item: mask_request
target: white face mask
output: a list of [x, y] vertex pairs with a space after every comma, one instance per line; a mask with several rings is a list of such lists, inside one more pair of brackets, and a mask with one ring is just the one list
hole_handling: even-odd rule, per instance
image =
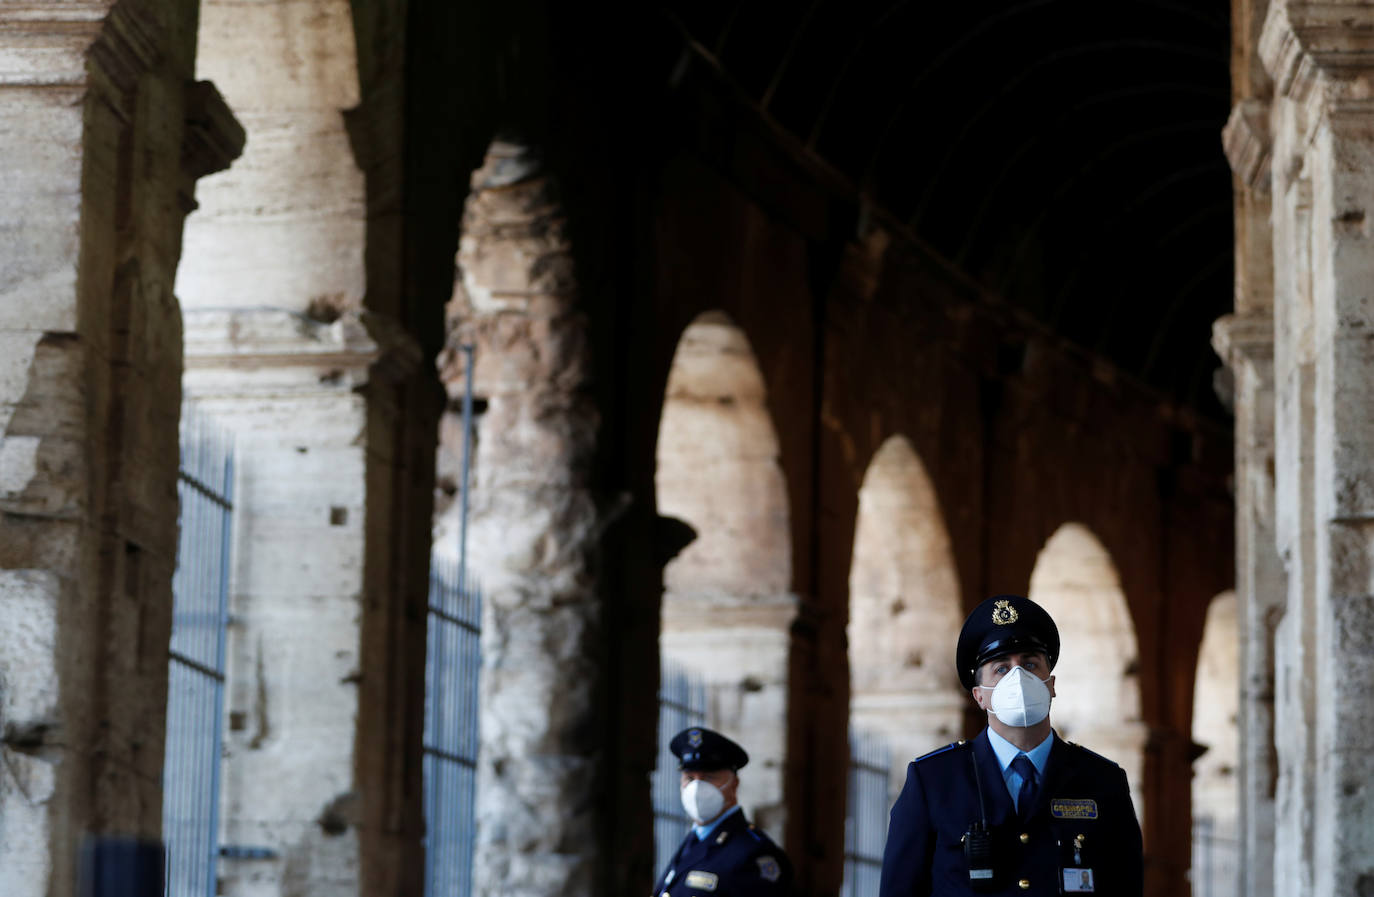
[[703, 824], [716, 818], [721, 812], [724, 806], [725, 798], [721, 791], [711, 783], [700, 779], [694, 779], [681, 789], [681, 799], [683, 807], [696, 824]]
[[1027, 727], [1035, 725], [1048, 718], [1051, 700], [1049, 688], [1043, 680], [1016, 665], [993, 687], [977, 686], [991, 691], [990, 710], [1004, 724], [1014, 727]]

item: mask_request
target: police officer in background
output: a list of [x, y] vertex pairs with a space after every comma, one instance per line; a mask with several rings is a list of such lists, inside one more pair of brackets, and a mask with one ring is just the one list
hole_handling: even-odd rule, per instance
[[654, 889], [654, 897], [708, 894], [724, 897], [751, 895], [786, 895], [789, 891], [792, 870], [786, 857], [768, 836], [749, 823], [737, 801], [738, 771], [748, 763], [748, 755], [737, 743], [709, 729], [694, 726], [679, 733], [670, 742], [670, 750], [679, 759], [681, 802], [694, 823]]
[[905, 787], [892, 809], [881, 875], [880, 897], [959, 897], [976, 894], [1049, 895], [1092, 893], [1114, 897], [1140, 897], [1143, 890], [1142, 839], [1124, 771], [1113, 762], [1058, 737], [1050, 727], [1049, 711], [1056, 684], [1051, 672], [1061, 649], [1058, 630], [1048, 613], [1025, 597], [1002, 595], [984, 601], [967, 618], [958, 641], [956, 657], [960, 680], [980, 708], [988, 712], [988, 725], [975, 739], [947, 746], [909, 763]]

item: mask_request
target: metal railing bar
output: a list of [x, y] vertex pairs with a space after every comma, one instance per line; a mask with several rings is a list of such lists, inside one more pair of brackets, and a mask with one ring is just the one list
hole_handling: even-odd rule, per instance
[[175, 651], [169, 651], [169, 659], [219, 682], [225, 682], [224, 674], [208, 666]]

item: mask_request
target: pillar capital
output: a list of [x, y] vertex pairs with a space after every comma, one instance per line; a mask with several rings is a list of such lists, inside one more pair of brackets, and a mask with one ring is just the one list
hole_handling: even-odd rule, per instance
[[1270, 193], [1270, 169], [1272, 154], [1272, 141], [1269, 124], [1270, 104], [1266, 101], [1248, 97], [1236, 103], [1222, 132], [1223, 148], [1233, 171], [1247, 188], [1262, 194]]
[[1234, 373], [1242, 366], [1253, 367], [1260, 365], [1267, 366], [1272, 364], [1274, 345], [1274, 327], [1272, 315], [1260, 313], [1226, 315], [1216, 320], [1213, 325], [1212, 345], [1216, 352]]
[[183, 139], [182, 166], [184, 173], [192, 180], [226, 169], [242, 153], [246, 140], [246, 132], [235, 117], [217, 88], [210, 81], [197, 81], [188, 86], [186, 97], [186, 128]]

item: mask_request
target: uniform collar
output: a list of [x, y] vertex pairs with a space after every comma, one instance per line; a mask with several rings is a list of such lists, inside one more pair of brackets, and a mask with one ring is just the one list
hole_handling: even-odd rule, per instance
[[693, 830], [696, 834], [699, 840], [704, 841], [712, 835], [720, 825], [733, 815], [741, 811], [741, 806], [738, 803], [709, 823], [702, 825], [693, 825]]
[[1039, 745], [1029, 751], [1023, 751], [1003, 737], [989, 726], [986, 730], [988, 741], [1004, 774], [1018, 755], [1024, 753], [1028, 756], [1043, 781], [1054, 738], [1053, 730]]

